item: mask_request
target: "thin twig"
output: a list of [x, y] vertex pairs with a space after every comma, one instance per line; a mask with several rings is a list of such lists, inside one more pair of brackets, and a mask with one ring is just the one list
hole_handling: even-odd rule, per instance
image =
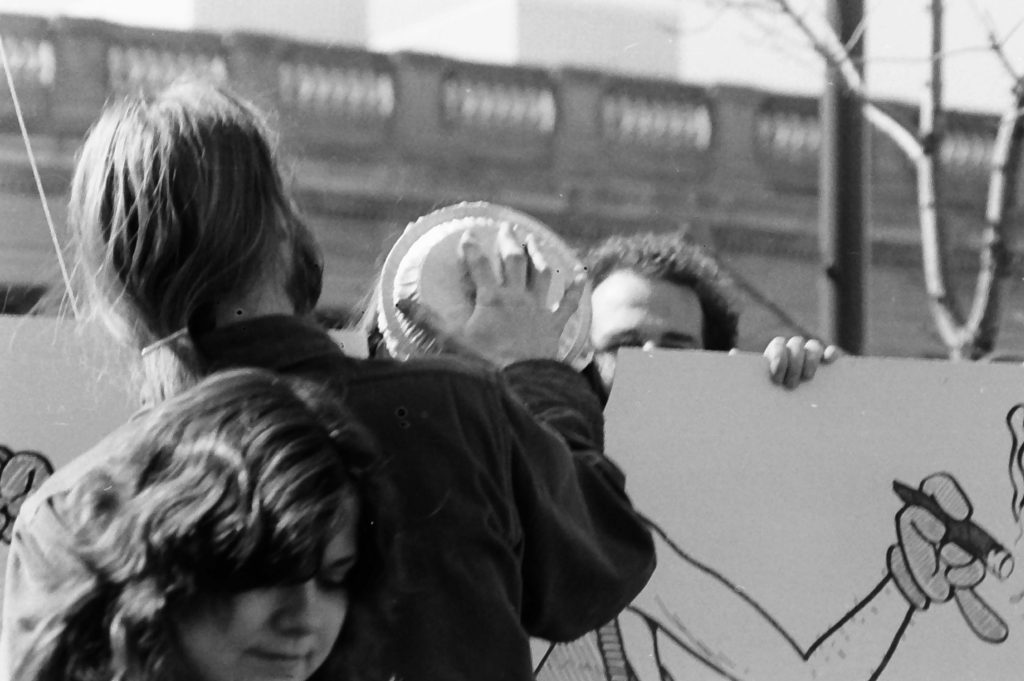
[[867, 26], [867, 17], [865, 14], [861, 19], [857, 26], [856, 26], [849, 39], [844, 45], [844, 50], [848, 53], [852, 50], [853, 46], [857, 44], [862, 38]]
[[997, 33], [997, 28], [993, 19], [991, 13], [981, 7], [976, 0], [968, 0], [968, 3], [974, 11], [979, 21], [982, 25], [985, 31], [989, 49], [991, 49], [1000, 63], [1014, 82], [1018, 82], [1021, 78], [1007, 56], [1004, 48], [1006, 39], [999, 40]]
[[839, 38], [831, 28], [822, 28], [819, 34], [809, 24], [802, 15], [796, 12], [787, 0], [773, 0], [776, 7], [790, 18], [796, 27], [811, 43], [813, 48], [825, 59], [827, 63], [840, 71], [848, 91], [866, 100], [863, 79]]
[[1004, 44], [1009, 41], [1009, 40], [1013, 35], [1018, 30], [1024, 25], [1024, 17], [1016, 21], [1013, 26], [1008, 29], [1003, 38]]
[[[877, 64], [921, 64], [931, 62], [933, 57], [925, 56], [890, 56], [872, 55], [871, 57], [851, 58], [851, 62], [858, 66], [862, 66], [868, 63]], [[990, 45], [972, 45], [944, 50], [937, 58], [943, 59], [991, 51]]]
[[776, 26], [769, 25], [767, 21], [749, 14], [744, 19], [759, 30], [760, 37], [769, 48], [794, 63], [806, 66], [816, 65], [818, 60], [811, 60], [806, 49], [792, 46], [792, 41], [786, 36], [777, 35], [778, 31]]

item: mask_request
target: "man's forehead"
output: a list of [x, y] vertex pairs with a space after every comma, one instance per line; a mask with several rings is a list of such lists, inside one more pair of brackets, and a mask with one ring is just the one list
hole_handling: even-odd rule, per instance
[[594, 332], [598, 334], [624, 331], [632, 328], [645, 333], [676, 333], [693, 335], [699, 337], [703, 319], [698, 297], [692, 289], [662, 280], [652, 279], [628, 270], [620, 270], [611, 274], [594, 288], [592, 301]]
[[594, 288], [592, 296], [596, 303], [619, 306], [631, 306], [660, 307], [676, 311], [680, 314], [695, 310], [700, 314], [700, 301], [695, 291], [690, 287], [665, 280], [647, 276], [628, 270], [617, 270], [604, 279]]

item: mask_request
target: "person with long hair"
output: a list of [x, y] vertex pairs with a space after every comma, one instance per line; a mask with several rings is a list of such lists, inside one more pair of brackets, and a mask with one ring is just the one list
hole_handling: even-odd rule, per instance
[[[68, 508], [66, 531], [51, 537], [66, 544], [44, 548], [77, 556], [76, 568], [63, 574], [25, 570], [39, 579], [62, 580], [50, 594], [47, 616], [32, 632], [26, 654], [8, 678], [47, 681], [291, 680], [379, 678], [363, 641], [383, 635], [379, 610], [368, 606], [387, 572], [373, 517], [363, 510], [373, 493], [377, 456], [371, 439], [328, 393], [311, 385], [254, 368], [219, 373], [133, 419], [46, 483], [46, 501]], [[332, 650], [338, 650], [329, 669], [323, 666]], [[36, 515], [36, 499], [22, 513]]]
[[[557, 307], [546, 309], [545, 277], [528, 277], [524, 269], [495, 281], [462, 334], [464, 344], [493, 365], [449, 356], [400, 362], [348, 358], [309, 316], [321, 289], [320, 251], [288, 195], [268, 130], [258, 109], [221, 88], [192, 83], [176, 85], [154, 97], [133, 97], [108, 107], [87, 136], [73, 174], [68, 215], [81, 281], [91, 315], [136, 356], [142, 401], [154, 405], [220, 369], [255, 366], [320, 382], [370, 431], [382, 450], [381, 475], [394, 489], [393, 551], [410, 570], [402, 574], [402, 591], [380, 603], [393, 616], [382, 643], [386, 669], [402, 679], [532, 679], [529, 639], [570, 640], [609, 620], [641, 590], [655, 566], [652, 536], [625, 494], [623, 473], [603, 453], [603, 416], [598, 400], [575, 370], [553, 359], [561, 331], [581, 296], [583, 278], [570, 284]], [[36, 631], [46, 628], [62, 592], [60, 577], [89, 569], [89, 559], [62, 538], [71, 533], [76, 510], [61, 502], [61, 491], [50, 487], [35, 495], [35, 512], [17, 519], [10, 555], [0, 636], [0, 678], [15, 678]], [[506, 276], [529, 265], [520, 258], [507, 260]], [[466, 257], [478, 266], [486, 255], [471, 251]], [[76, 487], [74, 470], [63, 478]]]

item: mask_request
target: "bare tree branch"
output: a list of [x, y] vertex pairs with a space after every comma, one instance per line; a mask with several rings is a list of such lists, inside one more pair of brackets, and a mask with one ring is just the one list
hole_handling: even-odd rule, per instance
[[844, 50], [848, 53], [852, 51], [852, 47], [862, 39], [867, 27], [867, 16], [866, 13], [852, 33], [850, 38], [844, 45]]
[[865, 115], [870, 123], [890, 138], [913, 163], [918, 163], [923, 154], [923, 147], [914, 133], [870, 100], [865, 91], [862, 77], [834, 32], [828, 29], [823, 29], [821, 34], [815, 31], [800, 15], [793, 11], [788, 0], [771, 0], [781, 12], [789, 16], [817, 53], [825, 59], [827, 64], [839, 70], [849, 91], [861, 100]]
[[[761, 16], [747, 15], [744, 19], [759, 30], [761, 38], [766, 46], [773, 51], [784, 56], [795, 64], [800, 64], [804, 66], [817, 65], [821, 62], [802, 45], [793, 45], [790, 36], [780, 35], [777, 26], [769, 24], [770, 19]], [[779, 13], [772, 13], [772, 18], [777, 18]], [[768, 11], [763, 11], [758, 14], [768, 14]]]
[[965, 345], [969, 345], [970, 339], [965, 332], [963, 316], [956, 291], [948, 285], [951, 259], [946, 222], [939, 205], [942, 194], [942, 157], [940, 152], [945, 133], [943, 95], [943, 48], [944, 0], [929, 0], [930, 29], [929, 52], [929, 69], [926, 88], [919, 110], [918, 136], [921, 141], [923, 153], [916, 163], [917, 189], [923, 272], [932, 317], [952, 360], [962, 358]]
[[974, 11], [985, 31], [989, 47], [1012, 80], [1016, 82], [1020, 81], [1020, 76], [1008, 58], [1004, 48], [1006, 39], [999, 40], [997, 33], [997, 29], [991, 13], [981, 7], [976, 0], [968, 0], [969, 4]]
[[1016, 195], [1024, 137], [1022, 118], [1024, 114], [1024, 81], [1018, 81], [1012, 106], [1002, 115], [994, 144], [986, 209], [986, 224], [982, 236], [982, 245], [979, 261], [979, 270], [971, 313], [966, 325], [974, 334], [975, 357], [993, 351], [998, 331], [1003, 293], [1001, 283], [1007, 280], [1010, 259], [1008, 249], [1010, 224], [1008, 218], [1016, 204]]
[[812, 28], [803, 15], [796, 12], [788, 0], [772, 0], [775, 6], [784, 14], [790, 18], [793, 23], [807, 39], [813, 48], [817, 52], [825, 59], [827, 64], [831, 65], [839, 71], [848, 90], [863, 100], [867, 99], [862, 77], [839, 38], [831, 28], [823, 27], [818, 31]]
[[1016, 21], [1012, 27], [1008, 30], [1004, 36], [1003, 41], [1004, 44], [1009, 41], [1009, 40], [1013, 35], [1018, 30], [1024, 25], [1024, 17]]
[[[885, 56], [878, 55], [874, 55], [869, 58], [864, 58], [859, 61], [864, 62], [891, 64], [923, 64], [931, 61], [930, 57]], [[991, 52], [991, 47], [987, 44], [982, 45], [977, 45], [946, 49], [937, 57], [941, 59], [947, 59], [958, 56]]]
[[[919, 130], [915, 132], [871, 101], [860, 73], [847, 48], [829, 25], [812, 25], [805, 12], [796, 11], [792, 0], [763, 0], [784, 17], [839, 76], [849, 92], [861, 102], [863, 113], [871, 125], [888, 137], [914, 165], [924, 275], [933, 321], [951, 359], [982, 356], [992, 351], [1000, 322], [1002, 293], [1008, 274], [1008, 218], [1016, 204], [1018, 179], [1024, 144], [1024, 82], [1006, 55], [1005, 44], [1024, 21], [1017, 24], [1000, 39], [993, 18], [973, 0], [969, 0], [987, 32], [987, 45], [946, 51], [942, 44], [943, 0], [930, 0], [932, 41], [929, 56], [929, 87], [920, 109]], [[1014, 80], [1014, 105], [1002, 116], [993, 151], [984, 229], [979, 254], [979, 264], [970, 311], [964, 316], [954, 290], [947, 284], [952, 280], [947, 231], [941, 207], [941, 144], [943, 135], [942, 66], [951, 55], [983, 50], [993, 53]], [[763, 14], [767, 9], [759, 4], [758, 11]], [[860, 40], [863, 23], [855, 37]]]

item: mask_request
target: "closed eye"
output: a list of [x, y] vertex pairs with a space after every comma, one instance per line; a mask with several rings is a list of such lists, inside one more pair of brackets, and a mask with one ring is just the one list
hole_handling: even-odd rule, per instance
[[342, 588], [346, 586], [356, 559], [356, 555], [351, 555], [333, 562], [320, 570], [317, 575], [317, 580], [324, 588], [333, 589]]

